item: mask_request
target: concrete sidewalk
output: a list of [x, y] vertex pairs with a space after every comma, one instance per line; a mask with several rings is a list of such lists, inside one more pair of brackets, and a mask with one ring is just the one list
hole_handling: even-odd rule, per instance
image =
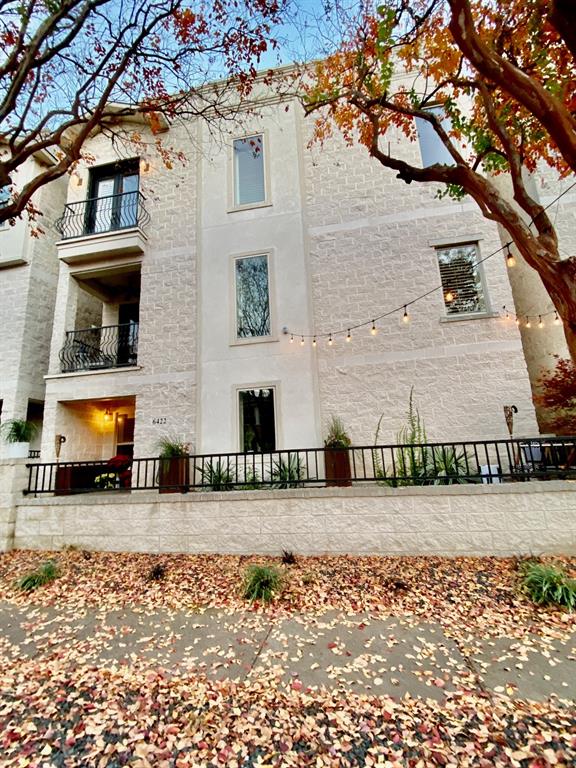
[[344, 615], [333, 611], [319, 616], [301, 616], [279, 619], [253, 612], [230, 614], [213, 611], [193, 615], [160, 611], [151, 615], [134, 609], [104, 613], [89, 611], [80, 616], [48, 608], [19, 608], [7, 603], [0, 603], [0, 650], [5, 657], [49, 660], [56, 655], [90, 665], [131, 664], [141, 659], [176, 674], [196, 674], [218, 679], [248, 680], [273, 674], [298, 690], [318, 686], [399, 698], [407, 695], [440, 700], [454, 689], [480, 689], [514, 697], [541, 700], [553, 695], [566, 700], [576, 700], [576, 635], [565, 641], [529, 637], [523, 641], [504, 637], [493, 640], [467, 639], [466, 647], [447, 637], [438, 623], [411, 624], [399, 618], [377, 618], [367, 615]]

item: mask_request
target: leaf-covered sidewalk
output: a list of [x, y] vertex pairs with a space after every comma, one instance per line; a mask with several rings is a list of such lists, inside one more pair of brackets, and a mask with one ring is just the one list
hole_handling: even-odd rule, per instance
[[[46, 553], [16, 552], [0, 557], [1, 694], [0, 717], [1, 766], [345, 766], [382, 765], [525, 766], [572, 765], [576, 763], [575, 617], [557, 610], [536, 609], [518, 593], [516, 564], [513, 560], [421, 558], [301, 558], [287, 569], [287, 585], [281, 598], [267, 608], [247, 606], [237, 590], [246, 565], [267, 560], [263, 558], [99, 554], [72, 551], [54, 554], [62, 575], [54, 582], [26, 595], [13, 588], [15, 579], [50, 556]], [[165, 566], [165, 576], [157, 582], [149, 579], [153, 565]]]

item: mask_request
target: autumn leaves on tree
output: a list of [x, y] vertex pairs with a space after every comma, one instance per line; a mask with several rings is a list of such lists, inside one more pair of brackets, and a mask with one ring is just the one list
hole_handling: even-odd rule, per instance
[[[576, 10], [569, 0], [412, 0], [391, 0], [364, 16], [341, 49], [317, 65], [314, 83], [306, 92], [306, 112], [317, 114], [316, 135], [322, 140], [336, 124], [348, 142], [362, 141], [371, 155], [405, 182], [439, 182], [451, 197], [472, 196], [485, 216], [501, 225], [525, 261], [538, 272], [561, 317], [571, 355], [576, 359], [576, 257], [562, 258], [554, 225], [546, 209], [530, 192], [530, 174], [542, 165], [548, 165], [563, 179], [576, 170]], [[415, 117], [427, 122], [450, 155], [450, 163], [419, 167], [391, 154], [388, 133], [397, 129], [412, 139], [416, 139]], [[496, 178], [504, 173], [510, 179], [513, 201]]]
[[[74, 169], [82, 154], [84, 142], [97, 129], [114, 139], [123, 140], [117, 128], [121, 119], [137, 111], [146, 116], [156, 140], [154, 147], [169, 164], [172, 150], [159, 137], [162, 114], [172, 120], [181, 116], [198, 117], [215, 122], [230, 116], [250, 91], [262, 54], [275, 45], [271, 30], [280, 19], [285, 0], [212, 0], [205, 4], [190, 0], [137, 0], [123, 4], [110, 0], [60, 0], [56, 2], [7, 0], [0, 5], [0, 145], [0, 223], [27, 213], [34, 217], [33, 195], [40, 187]], [[28, 159], [45, 151], [56, 159], [23, 184], [17, 173]], [[205, 87], [217, 78], [219, 87]]]

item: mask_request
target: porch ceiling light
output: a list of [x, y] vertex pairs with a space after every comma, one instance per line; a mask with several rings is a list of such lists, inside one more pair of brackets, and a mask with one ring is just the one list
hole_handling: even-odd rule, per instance
[[111, 410], [107, 408], [105, 411], [104, 416], [104, 422], [111, 422], [113, 419], [113, 414]]

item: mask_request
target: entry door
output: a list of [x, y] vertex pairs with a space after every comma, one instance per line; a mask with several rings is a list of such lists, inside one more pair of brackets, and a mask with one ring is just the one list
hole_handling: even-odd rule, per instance
[[93, 223], [92, 231], [96, 233], [110, 231], [113, 227], [112, 226], [114, 201], [114, 193], [115, 181], [113, 177], [111, 178], [101, 178], [96, 181], [94, 190]]

